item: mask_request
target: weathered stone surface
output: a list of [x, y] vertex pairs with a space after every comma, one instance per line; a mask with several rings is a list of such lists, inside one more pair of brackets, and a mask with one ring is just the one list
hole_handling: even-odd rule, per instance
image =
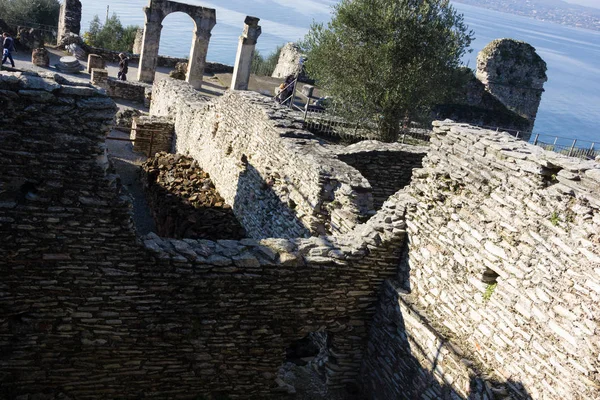
[[102, 56], [94, 54], [90, 54], [88, 55], [87, 66], [87, 72], [91, 74], [92, 70], [93, 69], [97, 68], [98, 69], [105, 69], [106, 67], [106, 63]]
[[32, 52], [32, 64], [41, 67], [48, 67], [50, 63], [48, 51], [44, 48], [35, 48]]
[[[34, 96], [20, 96], [19, 91], [36, 91], [13, 75], [0, 74], [0, 82], [1, 117], [11, 129], [0, 133], [0, 306], [0, 356], [2, 389], [15, 398], [59, 396], [59, 387], [73, 398], [128, 398], [151, 397], [180, 399], [226, 393], [233, 398], [280, 398], [270, 391], [288, 346], [312, 332], [327, 330], [335, 333], [328, 344], [332, 355], [325, 363], [329, 388], [342, 388], [357, 377], [366, 340], [367, 325], [374, 312], [377, 293], [384, 279], [393, 279], [405, 233], [385, 223], [386, 218], [402, 221], [406, 202], [396, 196], [361, 228], [338, 237], [250, 240], [183, 240], [159, 238], [155, 233], [138, 239], [133, 231], [130, 202], [105, 159], [105, 138], [111, 128], [116, 106], [101, 91], [86, 99], [72, 94], [61, 94], [62, 86], [51, 92], [36, 90], [54, 97], [39, 103]], [[72, 107], [71, 111], [46, 112], [51, 107]], [[379, 247], [368, 249], [375, 237]], [[252, 97], [237, 99], [252, 104]], [[30, 106], [43, 112], [28, 113]]]
[[172, 148], [174, 132], [174, 127], [172, 122], [169, 118], [161, 117], [141, 115], [133, 118], [131, 128], [131, 140], [133, 140], [133, 147], [134, 151], [142, 153], [149, 157], [151, 157], [160, 152], [170, 152]]
[[499, 100], [511, 110], [529, 120], [532, 129], [543, 92], [543, 86], [547, 79], [546, 72], [547, 68], [546, 64], [536, 52], [532, 46], [524, 42], [508, 39], [497, 39], [488, 44], [477, 56], [477, 78], [486, 86], [486, 90]]
[[357, 224], [369, 218], [373, 210], [371, 188], [365, 178], [356, 170], [340, 160], [313, 135], [303, 129], [299, 114], [273, 103], [271, 99], [255, 93], [231, 91], [219, 98], [210, 100], [182, 81], [163, 80], [154, 85], [151, 114], [174, 117], [176, 137], [174, 148], [177, 153], [188, 154], [199, 162], [201, 168], [207, 172], [248, 233], [256, 238], [277, 237], [291, 238], [338, 232], [348, 232]]
[[79, 35], [81, 27], [81, 15], [82, 5], [80, 0], [66, 0], [61, 4], [57, 37], [57, 44], [63, 47], [69, 43], [69, 38], [73, 35]]
[[153, 82], [157, 64], [159, 44], [162, 27], [161, 23], [167, 15], [176, 12], [182, 12], [188, 15], [194, 20], [195, 26], [186, 79], [195, 89], [201, 89], [211, 31], [216, 24], [216, 13], [213, 9], [171, 1], [159, 0], [150, 0], [149, 6], [145, 8], [146, 19], [145, 24], [138, 70], [138, 80], [149, 84]]
[[188, 63], [186, 62], [178, 62], [175, 66], [173, 71], [169, 72], [169, 77], [179, 80], [185, 80], [187, 72], [188, 67]]
[[142, 179], [147, 198], [157, 227], [157, 232], [160, 236], [176, 238], [221, 240], [226, 239], [242, 240], [246, 235], [245, 231], [237, 221], [230, 207], [216, 190], [208, 174], [198, 168], [198, 163], [191, 159], [178, 155], [160, 153], [142, 165]]
[[[155, 234], [137, 237], [131, 222], [131, 204], [105, 156], [105, 139], [112, 125], [116, 106], [105, 94], [69, 81], [68, 85], [30, 74], [0, 74], [0, 116], [4, 122], [0, 140], [0, 383], [11, 398], [80, 398], [90, 399], [151, 397], [178, 399], [227, 393], [232, 398], [282, 398], [272, 390], [287, 347], [313, 332], [327, 331], [327, 357], [322, 360], [328, 391], [356, 382], [360, 374], [366, 395], [371, 399], [468, 397], [482, 399], [528, 396], [541, 399], [596, 399], [598, 391], [598, 325], [600, 284], [598, 164], [547, 153], [502, 134], [449, 122], [436, 123], [429, 153], [408, 186], [391, 196], [369, 220], [339, 235], [251, 240], [201, 240], [162, 238]], [[294, 115], [248, 92], [232, 93], [212, 103], [186, 85], [175, 85], [173, 91], [162, 88], [157, 110], [175, 114], [177, 133], [186, 149], [220, 168], [256, 169], [256, 182], [262, 182], [262, 164], [269, 166], [270, 177], [305, 195], [337, 189], [351, 205], [369, 187], [354, 169], [342, 165], [335, 152], [295, 126]], [[265, 237], [261, 225], [255, 224], [255, 237]], [[294, 212], [310, 209], [298, 199]], [[314, 181], [301, 177], [306, 171], [317, 176]], [[262, 215], [264, 205], [247, 211]], [[497, 287], [488, 286], [495, 272]], [[275, 212], [292, 212], [290, 205]]]
[[[445, 390], [451, 390], [463, 397], [482, 398], [472, 377], [485, 379], [486, 370], [508, 382], [498, 390], [538, 399], [594, 399], [600, 383], [597, 366], [600, 276], [594, 272], [600, 259], [600, 204], [594, 202], [600, 188], [594, 178], [600, 170], [600, 164], [553, 154], [514, 139], [505, 134], [448, 122], [434, 124], [430, 152], [406, 189], [416, 202], [406, 212], [409, 247], [400, 265], [398, 283], [392, 283], [383, 296], [372, 328], [363, 370], [365, 389], [375, 399], [403, 398], [407, 393], [421, 393], [427, 388], [431, 398], [442, 398]], [[456, 361], [462, 358], [470, 360], [468, 371]], [[556, 186], [567, 183], [569, 192], [555, 190]], [[451, 344], [455, 354], [443, 350]], [[408, 288], [410, 296], [400, 294]]]
[[290, 75], [295, 75], [300, 72], [301, 68], [300, 63], [300, 59], [302, 56], [299, 46], [296, 44], [291, 42], [284, 45], [281, 51], [278, 63], [271, 77], [278, 78], [284, 78]]

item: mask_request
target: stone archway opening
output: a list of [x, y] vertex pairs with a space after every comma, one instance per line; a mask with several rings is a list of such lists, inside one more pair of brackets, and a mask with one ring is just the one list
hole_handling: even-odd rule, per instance
[[213, 9], [170, 1], [162, 0], [149, 0], [149, 5], [144, 8], [145, 18], [144, 33], [142, 41], [142, 49], [139, 66], [138, 80], [147, 83], [153, 83], [158, 59], [158, 54], [163, 26], [163, 22], [168, 15], [179, 12], [189, 15], [194, 23], [193, 36], [188, 65], [186, 80], [196, 89], [200, 89], [202, 85], [202, 79], [205, 67], [208, 48], [212, 30], [216, 23], [216, 11]]
[[189, 58], [190, 54], [192, 41], [194, 38], [194, 33], [196, 29], [196, 25], [194, 21], [188, 14], [181, 12], [175, 12], [166, 16], [162, 24], [163, 26], [160, 39], [159, 48], [159, 54], [182, 58]]

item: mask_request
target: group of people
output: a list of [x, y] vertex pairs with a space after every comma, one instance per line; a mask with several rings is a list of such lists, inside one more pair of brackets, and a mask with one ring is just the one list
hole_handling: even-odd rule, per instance
[[[8, 32], [4, 32], [2, 35], [3, 41], [3, 52], [2, 65], [4, 65], [8, 59], [11, 63], [11, 65], [14, 69], [15, 63], [12, 54], [15, 50], [14, 40]], [[117, 77], [119, 80], [126, 81], [127, 78], [129, 58], [123, 53], [119, 53], [119, 71]]]

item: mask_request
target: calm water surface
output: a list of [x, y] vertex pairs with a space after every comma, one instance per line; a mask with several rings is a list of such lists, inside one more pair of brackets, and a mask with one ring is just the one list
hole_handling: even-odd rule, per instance
[[[533, 45], [548, 65], [548, 79], [536, 122], [535, 132], [547, 134], [600, 142], [600, 32], [577, 29], [455, 3], [456, 8], [463, 13], [470, 28], [474, 30], [476, 39], [472, 45], [473, 52], [465, 57], [465, 63], [474, 69], [476, 54], [493, 39], [506, 37], [524, 41]], [[245, 16], [252, 15], [261, 18], [262, 34], [256, 47], [263, 55], [267, 55], [277, 46], [303, 37], [312, 21], [325, 22], [330, 19], [330, 7], [337, 2], [333, 0], [253, 0], [224, 0], [209, 2], [194, 0], [179, 0], [183, 2], [217, 9], [217, 25], [213, 30], [208, 56], [208, 60], [233, 64]], [[117, 13], [125, 25], [133, 24], [143, 26], [144, 20], [142, 8], [148, 4], [148, 0], [120, 0], [114, 1], [92, 0], [82, 0], [83, 9], [82, 28], [87, 30], [90, 21], [97, 13], [103, 20], [108, 5], [111, 13]], [[160, 45], [160, 54], [182, 57], [188, 56], [192, 38], [193, 22], [186, 14], [177, 13], [169, 16], [163, 22], [163, 32]]]

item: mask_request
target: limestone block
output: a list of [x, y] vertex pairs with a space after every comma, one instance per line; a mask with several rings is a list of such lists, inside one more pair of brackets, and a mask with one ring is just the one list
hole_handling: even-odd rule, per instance
[[32, 64], [42, 67], [48, 67], [50, 63], [49, 55], [48, 51], [44, 48], [37, 48], [33, 50], [32, 55]]
[[106, 89], [108, 86], [108, 70], [104, 69], [92, 69], [91, 72], [91, 82], [93, 85], [101, 87]]
[[303, 85], [301, 90], [304, 95], [309, 98], [313, 96], [314, 88], [314, 86], [308, 85]]
[[299, 46], [296, 44], [292, 42], [288, 43], [282, 48], [278, 62], [278, 63], [271, 77], [278, 78], [284, 78], [290, 75], [294, 75], [300, 72], [301, 68], [300, 64], [300, 60], [302, 56]]
[[105, 69], [106, 67], [106, 63], [103, 57], [99, 55], [95, 54], [90, 54], [88, 55], [87, 68], [87, 72], [91, 74], [93, 68], [94, 69]]

